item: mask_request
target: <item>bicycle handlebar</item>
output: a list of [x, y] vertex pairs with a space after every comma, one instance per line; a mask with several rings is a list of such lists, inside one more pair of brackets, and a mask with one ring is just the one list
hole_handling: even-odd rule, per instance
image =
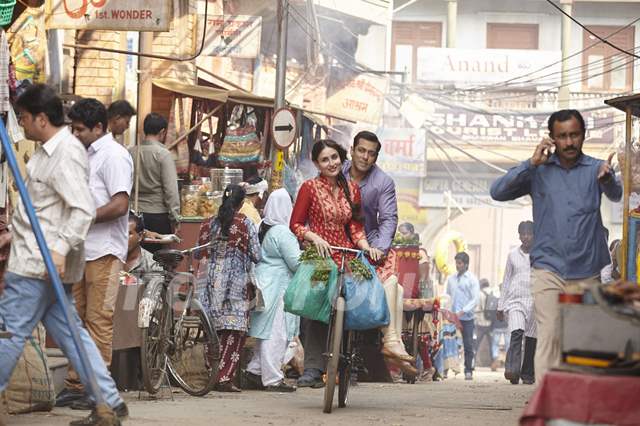
[[180, 252], [184, 255], [187, 255], [203, 250], [212, 246], [212, 244], [210, 241], [209, 243], [202, 245], [183, 250]]
[[360, 250], [358, 250], [349, 248], [333, 246], [330, 246], [331, 249], [334, 250], [348, 252], [358, 254], [364, 251]]

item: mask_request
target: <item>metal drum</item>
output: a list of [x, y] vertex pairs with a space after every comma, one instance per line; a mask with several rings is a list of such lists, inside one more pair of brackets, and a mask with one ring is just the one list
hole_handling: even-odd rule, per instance
[[235, 169], [225, 168], [223, 169], [211, 169], [211, 177], [212, 187], [213, 191], [223, 191], [228, 185], [233, 184], [238, 184], [242, 182], [243, 176], [243, 169]]

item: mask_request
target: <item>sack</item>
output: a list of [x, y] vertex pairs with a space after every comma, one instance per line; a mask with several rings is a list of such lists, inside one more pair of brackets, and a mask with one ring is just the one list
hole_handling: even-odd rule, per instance
[[345, 324], [345, 329], [350, 330], [365, 330], [378, 328], [389, 325], [390, 315], [384, 289], [378, 278], [375, 270], [363, 255], [359, 253], [358, 257], [372, 273], [372, 277], [370, 280], [360, 279], [356, 279], [352, 276], [345, 277], [345, 295], [346, 301]]
[[236, 128], [228, 127], [224, 137], [223, 142], [218, 155], [218, 161], [224, 165], [234, 165], [240, 163], [251, 163], [259, 161], [262, 147], [260, 139], [257, 133], [255, 125], [248, 118], [248, 114], [245, 107], [241, 106], [242, 110], [238, 125]]
[[498, 297], [490, 293], [486, 293], [486, 299], [484, 309], [484, 316], [486, 320], [492, 321], [496, 321], [497, 319]]
[[12, 374], [5, 392], [4, 397], [8, 412], [12, 414], [26, 413], [37, 411], [52, 411], [55, 401], [55, 395], [53, 383], [48, 366], [44, 347], [45, 341], [44, 327], [39, 325], [34, 331], [33, 336], [29, 337], [25, 343], [24, 350]]
[[296, 272], [288, 286], [284, 296], [284, 301], [285, 311], [308, 319], [329, 323], [333, 298], [335, 296], [337, 280], [337, 267], [332, 260], [326, 260], [332, 265], [327, 282], [312, 282], [311, 279], [316, 269], [316, 262], [302, 262], [299, 266]]

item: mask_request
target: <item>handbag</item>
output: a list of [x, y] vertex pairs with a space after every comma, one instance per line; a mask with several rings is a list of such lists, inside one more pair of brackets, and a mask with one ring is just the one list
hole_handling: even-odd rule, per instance
[[338, 273], [336, 264], [331, 260], [327, 259], [326, 262], [330, 262], [330, 271], [328, 281], [312, 281], [312, 277], [316, 269], [316, 262], [310, 261], [306, 261], [301, 263], [288, 286], [284, 296], [284, 311], [309, 319], [329, 324], [332, 306], [332, 299], [336, 291]]
[[390, 315], [384, 289], [380, 282], [375, 270], [361, 252], [357, 257], [371, 272], [372, 279], [356, 278], [351, 275], [345, 277], [345, 297], [346, 301], [345, 320], [345, 329], [350, 330], [365, 330], [378, 328], [389, 325], [390, 319]]
[[252, 123], [256, 120], [251, 120], [249, 115], [254, 113], [247, 112], [246, 106], [238, 106], [235, 108], [241, 108], [236, 126], [229, 126], [225, 134], [218, 156], [218, 161], [223, 165], [233, 165], [251, 163], [259, 161], [262, 148], [261, 142], [256, 130], [255, 124]]
[[253, 296], [250, 301], [249, 310], [253, 310], [257, 312], [262, 312], [265, 308], [265, 304], [263, 295], [257, 277], [255, 273], [255, 265], [252, 263], [248, 271], [249, 285], [252, 286], [253, 292]]

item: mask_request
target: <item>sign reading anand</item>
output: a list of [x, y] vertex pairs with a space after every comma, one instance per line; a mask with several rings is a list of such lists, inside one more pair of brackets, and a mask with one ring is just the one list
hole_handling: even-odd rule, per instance
[[46, 0], [46, 25], [47, 29], [108, 30], [149, 31], [168, 31], [172, 13], [172, 2], [155, 0]]

